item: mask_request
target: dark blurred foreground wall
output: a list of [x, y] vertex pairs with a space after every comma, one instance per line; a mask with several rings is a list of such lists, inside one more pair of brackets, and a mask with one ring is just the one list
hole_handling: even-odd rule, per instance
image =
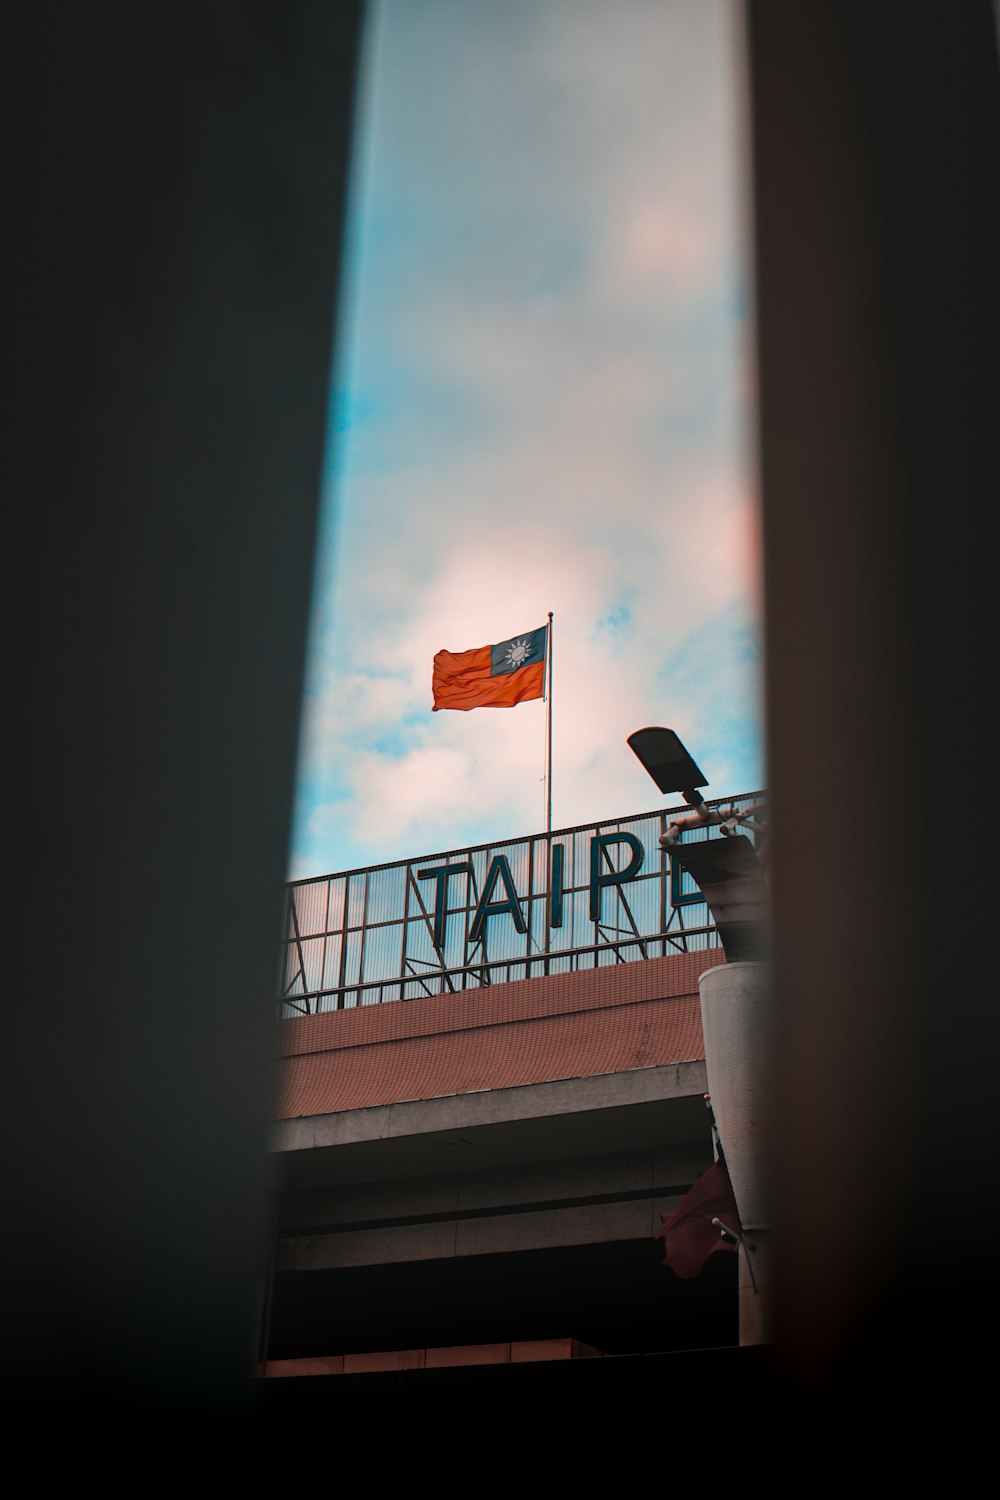
[[[8, 37], [20, 86], [13, 130], [16, 359], [13, 630], [13, 894], [5, 1046], [4, 1374], [11, 1396], [74, 1408], [239, 1410], [268, 1187], [263, 1137], [270, 1104], [271, 998], [290, 809], [359, 20], [357, 4], [217, 4], [161, 11], [48, 5], [22, 12]], [[779, 1031], [774, 1111], [779, 1370], [791, 1387], [828, 1390], [858, 1378], [933, 1388], [969, 1367], [989, 1286], [979, 1245], [992, 1245], [995, 1058], [989, 924], [980, 914], [994, 838], [974, 799], [990, 770], [984, 714], [992, 680], [973, 606], [990, 595], [983, 515], [997, 494], [991, 362], [995, 341], [997, 50], [990, 5], [749, 1], [748, 28], [752, 115]]]
[[992, 721], [996, 674], [990, 626], [992, 519], [1000, 489], [996, 446], [1000, 155], [1000, 90], [994, 10], [987, 0], [947, 3], [749, 0], [761, 470], [765, 535], [767, 724], [774, 823], [773, 866], [778, 1016], [773, 1160], [777, 1218], [776, 1339], [781, 1371], [804, 1390], [840, 1392], [858, 1413], [879, 1392], [931, 1403], [976, 1391], [994, 1297], [989, 1263], [996, 1240], [997, 991], [993, 946]]
[[291, 0], [280, 5], [216, 0], [207, 5], [46, 4], [13, 10], [4, 29], [14, 86], [7, 228], [18, 262], [8, 287], [15, 310], [15, 482], [6, 487], [17, 535], [8, 681], [16, 683], [12, 920], [5, 951], [16, 960], [5, 1003], [3, 1373], [11, 1398], [65, 1410], [224, 1409], [242, 1400], [267, 1192], [265, 1134], [271, 1099], [272, 1009], [331, 358], [360, 11], [357, 1]]

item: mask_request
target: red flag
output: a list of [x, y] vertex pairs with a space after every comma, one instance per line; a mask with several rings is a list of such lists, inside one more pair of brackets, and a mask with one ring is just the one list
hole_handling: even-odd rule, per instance
[[548, 627], [544, 626], [507, 641], [458, 653], [442, 650], [435, 655], [433, 666], [433, 710], [454, 709], [463, 711], [482, 706], [509, 707], [543, 696]]
[[664, 1263], [683, 1279], [692, 1279], [699, 1274], [709, 1256], [717, 1250], [736, 1248], [734, 1242], [722, 1239], [719, 1228], [711, 1222], [715, 1217], [738, 1237], [743, 1233], [729, 1177], [724, 1162], [719, 1159], [697, 1180], [674, 1212], [661, 1214], [661, 1226], [655, 1235], [664, 1239]]

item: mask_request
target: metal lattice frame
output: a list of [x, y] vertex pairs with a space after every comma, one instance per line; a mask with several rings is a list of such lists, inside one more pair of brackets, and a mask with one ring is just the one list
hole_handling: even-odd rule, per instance
[[[659, 843], [674, 810], [664, 809], [598, 824], [579, 826], [504, 842], [290, 883], [279, 995], [281, 1014], [290, 1016], [485, 987], [495, 983], [720, 946], [711, 915], [698, 890], [682, 876], [680, 901], [673, 901], [669, 852]], [[524, 922], [523, 933], [508, 912], [489, 916], [477, 938], [470, 931], [482, 897], [486, 873], [499, 856], [507, 862]], [[590, 841], [601, 834], [612, 839], [600, 845], [598, 864], [604, 881], [626, 868], [620, 852], [616, 860], [611, 851], [641, 845], [643, 863], [624, 883], [598, 886], [596, 918], [592, 915]], [[563, 925], [549, 927], [552, 846], [565, 849], [566, 878], [562, 888]], [[454, 877], [444, 877], [444, 941], [435, 946], [434, 906], [425, 872], [457, 865]], [[761, 793], [706, 804], [749, 808]], [[719, 836], [717, 828], [685, 832], [684, 842]]]

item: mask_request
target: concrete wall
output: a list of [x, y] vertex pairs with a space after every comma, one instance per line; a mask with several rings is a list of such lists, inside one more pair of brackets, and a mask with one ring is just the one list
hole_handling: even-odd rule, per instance
[[697, 1143], [668, 1144], [622, 1152], [524, 1163], [480, 1170], [308, 1190], [286, 1195], [282, 1203], [278, 1270], [305, 1270], [512, 1251], [651, 1237], [659, 1226], [661, 1213], [671, 1208], [712, 1159], [705, 1139]]
[[520, 1086], [687, 1063], [704, 1057], [697, 983], [700, 973], [724, 961], [721, 948], [497, 985], [282, 1022], [278, 1118], [317, 1117], [402, 1102], [503, 1091]]

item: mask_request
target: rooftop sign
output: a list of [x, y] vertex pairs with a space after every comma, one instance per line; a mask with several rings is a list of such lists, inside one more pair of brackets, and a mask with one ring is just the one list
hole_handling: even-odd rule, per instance
[[[640, 815], [293, 883], [289, 886], [281, 995], [284, 1015], [288, 1016], [451, 992], [534, 976], [578, 970], [721, 945], [698, 886], [658, 843], [677, 809], [664, 809]], [[684, 842], [702, 841], [718, 832], [707, 828], [684, 833]], [[752, 805], [758, 793], [724, 801], [739, 810]]]

